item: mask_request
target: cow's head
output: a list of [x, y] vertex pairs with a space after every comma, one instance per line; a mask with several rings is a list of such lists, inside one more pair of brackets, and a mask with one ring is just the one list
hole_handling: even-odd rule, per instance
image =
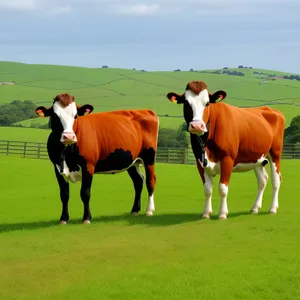
[[207, 84], [202, 81], [192, 81], [187, 84], [185, 92], [182, 94], [178, 94], [171, 92], [167, 94], [167, 98], [174, 103], [179, 104], [184, 104], [184, 117], [186, 122], [188, 126], [188, 131], [196, 134], [201, 135], [208, 131], [207, 130], [206, 125], [203, 119], [203, 114], [206, 107], [211, 103], [216, 103], [222, 101], [227, 95], [225, 91], [219, 90], [213, 94], [209, 94], [207, 88]]
[[82, 116], [91, 113], [94, 109], [92, 105], [86, 104], [82, 106], [77, 106], [74, 100], [74, 96], [67, 94], [61, 94], [54, 97], [53, 105], [49, 108], [45, 108], [44, 106], [40, 106], [34, 111], [41, 117], [50, 117], [50, 122], [52, 131], [59, 133], [61, 136], [60, 140], [64, 145], [73, 144], [77, 142], [77, 137], [73, 130], [73, 125], [75, 120], [78, 116]]

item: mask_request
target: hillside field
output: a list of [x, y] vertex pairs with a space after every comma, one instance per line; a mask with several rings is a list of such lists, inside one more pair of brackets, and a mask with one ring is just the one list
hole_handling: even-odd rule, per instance
[[[48, 160], [25, 159], [0, 156], [1, 195], [0, 226], [0, 299], [7, 299], [152, 299], [200, 299], [237, 299], [294, 299], [300, 291], [300, 255], [299, 251], [300, 211], [298, 175], [299, 161], [282, 161], [283, 181], [279, 199], [280, 209], [277, 215], [266, 214], [271, 201], [270, 180], [266, 190], [261, 215], [248, 215], [256, 194], [256, 180], [253, 172], [234, 174], [230, 185], [228, 202], [230, 214], [228, 220], [200, 220], [204, 205], [203, 189], [195, 166], [157, 164], [157, 184], [155, 194], [156, 213], [152, 218], [144, 216], [146, 205], [146, 188], [144, 188], [141, 214], [136, 217], [128, 215], [133, 203], [133, 186], [127, 174], [95, 176], [92, 188], [91, 209], [93, 219], [90, 225], [81, 224], [83, 210], [79, 194], [80, 184], [71, 185], [70, 214], [71, 221], [65, 226], [57, 226], [61, 211], [58, 188], [51, 164]], [[219, 202], [216, 179], [213, 200], [214, 217], [218, 214]]]
[[[252, 72], [275, 73], [280, 75], [284, 73], [267, 70], [247, 69], [235, 69], [245, 73], [245, 76], [236, 76], [224, 74], [211, 74], [206, 71], [156, 72], [143, 72], [139, 70], [133, 70], [109, 68], [90, 68], [44, 65], [35, 65], [7, 62], [0, 62], [0, 81], [15, 81], [16, 85], [0, 85], [0, 105], [14, 100], [32, 100], [38, 105], [50, 106], [54, 97], [61, 93], [67, 92], [74, 95], [78, 104], [90, 103], [95, 106], [95, 111], [104, 111], [128, 108], [146, 108], [155, 110], [160, 117], [160, 126], [177, 128], [183, 122], [181, 106], [173, 104], [166, 99], [166, 94], [171, 91], [182, 93], [187, 83], [192, 80], [202, 80], [207, 82], [210, 93], [223, 88], [227, 93], [226, 102], [239, 106], [252, 106], [269, 105], [282, 111], [286, 117], [287, 127], [291, 119], [300, 113], [300, 81], [283, 79], [271, 80], [261, 84], [262, 78], [266, 75], [257, 75]], [[41, 124], [48, 121], [44, 119], [35, 119], [18, 122], [24, 126], [30, 126], [32, 122]]]

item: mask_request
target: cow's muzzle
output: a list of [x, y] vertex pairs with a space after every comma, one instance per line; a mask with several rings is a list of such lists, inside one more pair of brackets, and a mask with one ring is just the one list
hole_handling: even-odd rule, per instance
[[191, 133], [201, 135], [205, 133], [206, 131], [207, 133], [207, 128], [205, 123], [202, 121], [193, 121], [191, 122], [190, 122], [188, 130]]
[[73, 144], [77, 142], [77, 138], [74, 132], [64, 132], [62, 133], [61, 142], [64, 144], [69, 145]]

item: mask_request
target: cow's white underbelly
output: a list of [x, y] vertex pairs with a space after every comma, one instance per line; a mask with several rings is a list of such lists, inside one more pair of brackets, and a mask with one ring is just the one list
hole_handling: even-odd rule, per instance
[[[257, 162], [251, 163], [240, 163], [234, 166], [232, 172], [236, 173], [239, 172], [247, 172], [253, 170], [257, 167], [261, 165], [264, 160], [267, 160], [265, 155], [261, 155], [263, 156], [256, 161]], [[220, 162], [215, 163], [215, 162], [210, 161], [208, 160], [210, 159], [206, 158], [208, 163], [206, 167], [204, 167], [206, 173], [212, 176], [214, 176], [218, 174], [220, 174]], [[203, 164], [202, 164], [199, 159], [199, 162], [203, 168]]]
[[[71, 173], [64, 159], [63, 166], [63, 172], [60, 172], [60, 166], [56, 164], [57, 169], [67, 182], [69, 182], [69, 181], [73, 183], [80, 182], [82, 181], [82, 171], [80, 166], [78, 164], [78, 166], [80, 170], [78, 171], [71, 171]], [[97, 174], [114, 174], [121, 173], [127, 170], [131, 167], [136, 164], [143, 165], [143, 161], [142, 159], [138, 157], [133, 162], [133, 163], [126, 168], [119, 170], [112, 170], [101, 172], [94, 173]]]

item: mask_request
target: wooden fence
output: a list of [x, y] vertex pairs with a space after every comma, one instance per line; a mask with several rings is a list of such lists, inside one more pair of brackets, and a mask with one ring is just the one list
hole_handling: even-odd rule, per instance
[[5, 155], [12, 155], [20, 157], [29, 158], [35, 158], [48, 159], [48, 155], [47, 150], [46, 143], [38, 143], [30, 142], [14, 141], [0, 140], [0, 154]]
[[[25, 142], [19, 141], [14, 141], [0, 140], [0, 154], [20, 157], [27, 158], [48, 159], [48, 155], [47, 150], [46, 143]], [[158, 148], [156, 160], [158, 162], [166, 163], [183, 164], [195, 164], [195, 159], [193, 153], [191, 149], [181, 148]], [[284, 144], [282, 158], [285, 159], [300, 159], [300, 144]]]

